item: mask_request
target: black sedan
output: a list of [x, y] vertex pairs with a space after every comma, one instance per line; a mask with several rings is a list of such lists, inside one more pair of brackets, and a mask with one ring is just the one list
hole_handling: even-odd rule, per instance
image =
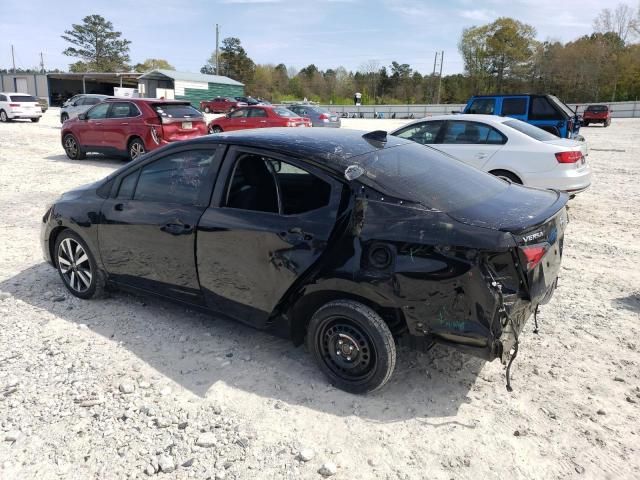
[[365, 393], [385, 385], [394, 370], [397, 343], [426, 348], [439, 341], [488, 359], [513, 360], [525, 322], [553, 294], [560, 266], [566, 217], [566, 195], [514, 185], [458, 162], [431, 148], [379, 132], [365, 133], [351, 130], [274, 128], [214, 135], [169, 145], [131, 162], [100, 181], [63, 194], [44, 214], [41, 238], [45, 259], [56, 267], [65, 285], [73, 295], [87, 300], [111, 285], [161, 296], [233, 318], [291, 338], [296, 345], [306, 342], [315, 360], [334, 385], [351, 392]]

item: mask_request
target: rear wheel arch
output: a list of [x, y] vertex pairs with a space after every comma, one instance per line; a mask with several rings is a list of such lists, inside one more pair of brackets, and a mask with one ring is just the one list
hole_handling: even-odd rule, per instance
[[320, 290], [305, 295], [300, 298], [287, 310], [287, 314], [290, 320], [290, 336], [294, 344], [297, 345], [304, 343], [305, 338], [310, 321], [314, 314], [325, 305], [333, 301], [348, 300], [358, 302], [372, 309], [381, 316], [391, 331], [394, 337], [402, 335], [407, 329], [407, 324], [403, 314], [400, 308], [392, 307], [383, 307], [375, 301], [362, 295], [336, 290]]
[[508, 170], [502, 169], [492, 169], [489, 173], [500, 178], [504, 178], [508, 179], [514, 183], [518, 184], [523, 185], [523, 182], [520, 176]]

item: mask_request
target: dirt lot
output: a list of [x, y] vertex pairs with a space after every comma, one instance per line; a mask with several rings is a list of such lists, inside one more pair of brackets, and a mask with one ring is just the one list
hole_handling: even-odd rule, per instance
[[[60, 145], [57, 110], [51, 109], [39, 124], [21, 123], [0, 124], [0, 479], [182, 478], [217, 479], [323, 478], [318, 471], [325, 462], [335, 463], [335, 479], [369, 479], [640, 478], [640, 145], [640, 120], [615, 120], [610, 128], [585, 128], [595, 180], [590, 190], [572, 200], [560, 286], [552, 302], [541, 310], [539, 336], [528, 325], [513, 372], [514, 393], [505, 392], [504, 369], [498, 362], [488, 363], [439, 346], [425, 355], [403, 350], [392, 381], [379, 393], [359, 398], [331, 388], [302, 348], [223, 319], [213, 318], [153, 299], [118, 293], [105, 300], [82, 301], [67, 294], [56, 272], [43, 263], [39, 241], [40, 222], [47, 204], [69, 188], [102, 178], [122, 162], [95, 156], [85, 161], [68, 161]], [[346, 127], [390, 129], [403, 121], [345, 120]]]

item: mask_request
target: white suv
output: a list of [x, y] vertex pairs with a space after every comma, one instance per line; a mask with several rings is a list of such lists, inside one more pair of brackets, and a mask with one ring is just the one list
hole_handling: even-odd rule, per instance
[[6, 122], [15, 119], [29, 119], [33, 122], [38, 122], [42, 114], [42, 110], [36, 98], [28, 94], [10, 92], [0, 92], [0, 122]]

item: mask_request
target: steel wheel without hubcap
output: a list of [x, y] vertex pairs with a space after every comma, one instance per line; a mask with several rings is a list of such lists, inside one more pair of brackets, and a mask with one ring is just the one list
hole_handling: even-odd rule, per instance
[[59, 271], [67, 286], [75, 293], [84, 293], [88, 291], [91, 285], [93, 278], [93, 274], [90, 260], [83, 246], [78, 243], [75, 239], [69, 237], [62, 240], [59, 245], [57, 255], [57, 263]]
[[337, 375], [351, 382], [364, 382], [371, 376], [375, 369], [375, 353], [372, 342], [365, 332], [356, 324], [347, 318], [337, 316], [326, 319], [324, 324], [318, 331], [316, 339], [323, 361], [328, 368]]

